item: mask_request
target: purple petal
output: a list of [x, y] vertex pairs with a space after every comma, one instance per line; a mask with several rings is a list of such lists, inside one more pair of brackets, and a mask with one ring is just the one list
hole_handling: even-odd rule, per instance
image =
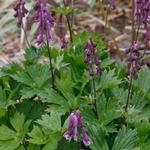
[[82, 131], [82, 139], [85, 146], [88, 146], [92, 144], [92, 142], [88, 135], [87, 134], [85, 128], [83, 128]]
[[64, 137], [67, 139], [65, 140], [69, 140], [70, 141], [73, 136], [73, 130], [67, 130], [64, 135]]
[[77, 112], [78, 123], [78, 127], [82, 128], [83, 124], [82, 120], [81, 113], [78, 109], [77, 111], [76, 114]]

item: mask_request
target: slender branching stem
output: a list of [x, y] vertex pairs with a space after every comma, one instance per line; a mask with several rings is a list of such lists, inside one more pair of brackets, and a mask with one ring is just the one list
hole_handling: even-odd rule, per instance
[[49, 42], [47, 32], [46, 33], [46, 43], [48, 52], [49, 62], [50, 68], [52, 79], [52, 86], [55, 90], [55, 78], [54, 71], [52, 63], [51, 50], [49, 44]]
[[92, 80], [93, 90], [94, 100], [93, 104], [95, 109], [96, 115], [97, 113], [97, 108], [96, 97], [97, 99], [96, 89], [95, 78], [93, 76]]
[[94, 103], [96, 106], [96, 89], [95, 78], [93, 76], [92, 80], [93, 88], [94, 99], [95, 99]]
[[[130, 78], [128, 90], [128, 94], [125, 108], [125, 112], [128, 112], [128, 108], [131, 96], [132, 92], [132, 82], [133, 80], [131, 76]], [[131, 74], [132, 74], [132, 73], [131, 72]]]
[[72, 29], [69, 19], [69, 15], [66, 15], [67, 22], [70, 36], [70, 41], [72, 46], [73, 44], [73, 36]]
[[[128, 112], [128, 108], [132, 94], [132, 84], [133, 78], [132, 80], [133, 68], [133, 64], [132, 62], [131, 66], [130, 81], [129, 80], [128, 94], [125, 108], [125, 112]], [[136, 39], [135, 23], [134, 16], [135, 18], [134, 13], [135, 9], [135, 5], [134, 0], [132, 0], [132, 45], [133, 45]]]

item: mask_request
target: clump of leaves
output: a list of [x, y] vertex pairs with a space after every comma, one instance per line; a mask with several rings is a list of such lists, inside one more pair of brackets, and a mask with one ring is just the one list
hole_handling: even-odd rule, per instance
[[[68, 118], [71, 111], [79, 109], [81, 112], [86, 129], [92, 143], [87, 149], [95, 150], [99, 149], [110, 150], [129, 150], [138, 149], [145, 150], [149, 145], [149, 122], [150, 114], [149, 107], [150, 98], [149, 94], [150, 90], [149, 86], [150, 82], [149, 77], [150, 70], [145, 66], [140, 70], [137, 80], [133, 81], [132, 88], [132, 95], [127, 113], [125, 110], [126, 101], [127, 97], [128, 81], [126, 74], [120, 75], [120, 69], [126, 69], [119, 65], [114, 65], [114, 63], [109, 57], [106, 51], [100, 50], [102, 56], [107, 56], [102, 58], [103, 65], [102, 66], [102, 75], [95, 78], [96, 88], [96, 107], [92, 107], [94, 102], [92, 82], [88, 72], [88, 68], [84, 62], [85, 55], [84, 52], [84, 47], [79, 46], [77, 42], [75, 45], [78, 49], [69, 52], [52, 49], [52, 59], [54, 64], [55, 80], [56, 90], [52, 86], [52, 82], [51, 71], [50, 73], [48, 62], [42, 63], [39, 61], [43, 56], [47, 58], [47, 53], [42, 53], [37, 50], [35, 52], [32, 47], [27, 50], [25, 56], [25, 61], [21, 64], [12, 64], [2, 68], [0, 74], [0, 81], [1, 85], [0, 92], [0, 131], [1, 135], [0, 142], [0, 149], [11, 150], [29, 149], [34, 150], [40, 149], [45, 150], [49, 149], [53, 150], [66, 149], [70, 149], [73, 147], [78, 150], [85, 147], [79, 138], [77, 144], [72, 141], [69, 144], [64, 138], [64, 134], [67, 130]], [[101, 41], [100, 45], [104, 48], [104, 43]], [[82, 38], [82, 36], [77, 37], [79, 42]], [[80, 47], [80, 53], [78, 53]], [[95, 108], [98, 110], [95, 112]]]

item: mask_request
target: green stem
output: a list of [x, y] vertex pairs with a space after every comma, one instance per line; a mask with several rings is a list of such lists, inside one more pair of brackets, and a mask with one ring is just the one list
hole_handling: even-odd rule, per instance
[[48, 36], [46, 32], [46, 39], [47, 43], [46, 43], [48, 51], [49, 62], [50, 68], [52, 79], [52, 88], [55, 89], [55, 77], [53, 69], [52, 60], [51, 55], [51, 51], [49, 45]]
[[70, 41], [72, 46], [73, 44], [73, 36], [72, 29], [69, 19], [69, 15], [66, 15], [67, 22], [70, 36]]
[[97, 114], [97, 106], [96, 97], [97, 99], [96, 89], [95, 78], [93, 76], [92, 80], [93, 92], [94, 100], [93, 105], [95, 110], [96, 116]]
[[[125, 108], [125, 112], [128, 112], [128, 108], [132, 94], [132, 84], [133, 78], [132, 80], [133, 68], [133, 62], [131, 65], [131, 71], [132, 69], [130, 76], [130, 78], [128, 90], [128, 94]], [[135, 27], [134, 13], [135, 9], [135, 5], [134, 0], [132, 0], [132, 44], [134, 44], [136, 36]]]

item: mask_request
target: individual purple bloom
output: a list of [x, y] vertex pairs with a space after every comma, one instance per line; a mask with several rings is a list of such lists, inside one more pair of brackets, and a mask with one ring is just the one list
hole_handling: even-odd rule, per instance
[[61, 39], [61, 49], [67, 48], [68, 42], [64, 37], [62, 38]]
[[133, 43], [135, 44], [132, 44], [130, 48], [128, 49], [127, 54], [128, 58], [127, 56], [128, 63], [127, 72], [126, 70], [128, 76], [129, 74], [131, 78], [135, 80], [137, 79], [137, 74], [138, 72], [141, 68], [141, 64], [140, 55], [138, 51], [137, 43]]
[[[101, 66], [101, 60], [98, 59], [98, 56], [96, 46], [94, 43], [91, 38], [87, 41], [85, 48], [85, 52], [86, 56], [85, 59], [85, 63], [88, 65], [89, 69], [89, 74], [92, 78], [93, 77], [97, 75], [99, 75], [97, 76], [101, 75], [102, 71]], [[94, 69], [96, 65], [96, 72]]]
[[92, 143], [90, 139], [87, 134], [85, 127], [83, 127], [83, 122], [82, 118], [81, 113], [78, 109], [76, 112], [72, 112], [69, 117], [68, 128], [64, 135], [65, 139], [70, 141], [73, 137], [74, 141], [78, 142], [76, 141], [78, 141], [78, 137], [80, 134], [77, 133], [80, 133], [80, 129], [81, 131], [81, 136], [79, 137], [81, 137], [83, 142], [86, 145], [84, 146], [88, 146]]
[[53, 18], [50, 11], [49, 11], [46, 0], [37, 0], [37, 2], [34, 8], [35, 12], [35, 14], [29, 19], [28, 20], [28, 29], [30, 29], [31, 25], [35, 22], [39, 23], [38, 24], [38, 33], [36, 42], [39, 47], [44, 43], [44, 36], [45, 34], [45, 38], [49, 43], [52, 38], [52, 32], [53, 22]]
[[111, 8], [114, 9], [116, 8], [116, 0], [111, 0]]
[[68, 126], [68, 130], [67, 131], [64, 135], [65, 138], [70, 141], [72, 137], [73, 138], [74, 138], [75, 141], [77, 141], [78, 137], [78, 130], [77, 132], [78, 128], [78, 119], [76, 115], [72, 112], [70, 115], [69, 120]]
[[82, 130], [82, 139], [85, 146], [88, 146], [92, 144], [91, 140], [87, 134], [86, 130], [85, 129], [84, 127]]
[[25, 7], [25, 0], [17, 0], [17, 3], [14, 9], [15, 11], [14, 17], [17, 18], [17, 23], [18, 27], [21, 27], [22, 25], [23, 19], [28, 12], [28, 11]]

